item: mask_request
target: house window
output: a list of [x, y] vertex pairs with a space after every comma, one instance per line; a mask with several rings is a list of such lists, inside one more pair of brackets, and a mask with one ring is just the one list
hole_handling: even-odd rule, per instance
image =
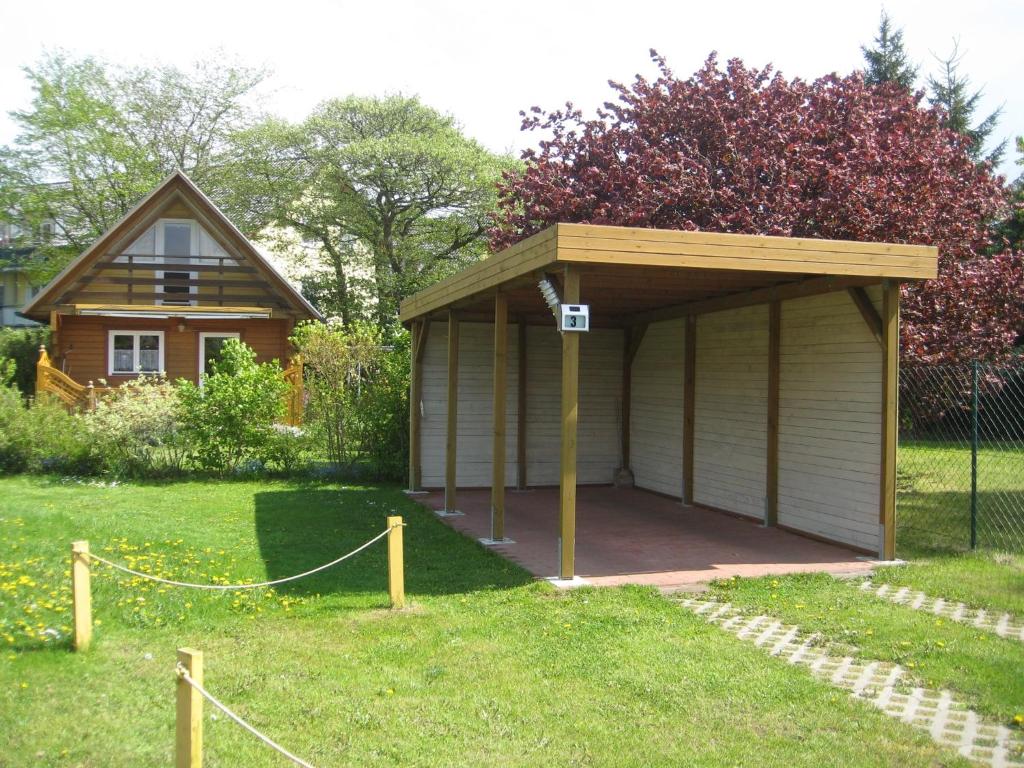
[[158, 373], [164, 371], [164, 333], [160, 331], [109, 331], [108, 369], [109, 375], [120, 375], [142, 373]]
[[209, 372], [209, 363], [220, 360], [224, 344], [227, 339], [240, 339], [239, 333], [201, 332], [199, 336], [199, 349], [200, 353], [199, 370], [200, 374]]

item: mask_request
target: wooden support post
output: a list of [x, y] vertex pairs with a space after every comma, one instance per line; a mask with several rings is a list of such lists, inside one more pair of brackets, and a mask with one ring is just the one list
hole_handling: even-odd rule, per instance
[[388, 516], [387, 521], [389, 532], [387, 539], [388, 571], [389, 595], [392, 609], [401, 609], [405, 606], [404, 565], [403, 517], [399, 516]]
[[492, 410], [493, 423], [492, 446], [491, 519], [491, 541], [504, 541], [505, 487], [507, 363], [508, 349], [508, 317], [507, 296], [500, 292], [495, 295], [494, 312], [494, 328]]
[[683, 460], [683, 503], [689, 505], [694, 504], [695, 422], [696, 344], [697, 316], [687, 316], [685, 323], [684, 348], [684, 399], [683, 444], [682, 456]]
[[423, 352], [429, 327], [429, 320], [415, 322], [412, 326], [410, 357], [410, 396], [409, 407], [410, 411], [409, 470], [409, 490], [416, 491], [421, 490], [422, 480], [421, 447], [422, 416], [421, 408], [423, 381], [422, 366]]
[[449, 309], [448, 316], [447, 396], [446, 464], [445, 469], [445, 513], [457, 513], [457, 473], [456, 469], [457, 457], [458, 390], [459, 344], [459, 322], [454, 311]]
[[[562, 332], [561, 410], [560, 493], [560, 562], [559, 575], [561, 579], [571, 580], [574, 576], [576, 516], [577, 450], [579, 354], [580, 334]], [[566, 265], [564, 276], [563, 303], [580, 303], [580, 275], [576, 269]]]
[[895, 558], [895, 533], [898, 393], [899, 341], [899, 312], [900, 286], [897, 281], [888, 280], [883, 283], [882, 322], [883, 350], [882, 373], [881, 463], [879, 520], [881, 529], [880, 557], [886, 561]]
[[[176, 768], [202, 768], [203, 698], [197, 690], [179, 675], [176, 686], [176, 737], [175, 762]], [[180, 648], [177, 652], [177, 661], [197, 684], [203, 685], [203, 656], [201, 651], [188, 648]]]
[[526, 490], [528, 483], [527, 458], [526, 454], [528, 393], [527, 388], [527, 327], [524, 317], [519, 317], [518, 322], [518, 344], [517, 353], [518, 357], [517, 376], [517, 479], [516, 486], [518, 490]]
[[780, 367], [781, 317], [781, 301], [774, 301], [769, 304], [768, 394], [767, 410], [766, 493], [765, 515], [764, 524], [769, 527], [776, 526], [778, 521], [779, 434]]
[[39, 346], [39, 356], [37, 360], [36, 367], [35, 395], [37, 399], [43, 391], [45, 391], [47, 380], [47, 369], [52, 365], [45, 345]]
[[75, 651], [86, 651], [91, 643], [92, 631], [91, 598], [89, 547], [88, 541], [74, 541], [71, 546], [72, 572], [73, 631], [72, 646]]

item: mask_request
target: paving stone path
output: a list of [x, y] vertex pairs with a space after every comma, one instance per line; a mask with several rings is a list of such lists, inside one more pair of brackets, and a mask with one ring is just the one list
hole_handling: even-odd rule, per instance
[[804, 633], [796, 626], [788, 625], [769, 616], [746, 614], [729, 604], [706, 599], [682, 598], [680, 604], [712, 623], [761, 648], [769, 654], [806, 667], [815, 675], [851, 692], [853, 696], [869, 701], [887, 714], [929, 732], [936, 742], [954, 749], [967, 758], [995, 768], [1024, 767], [1024, 732], [985, 720], [977, 713], [956, 701], [949, 691], [922, 688], [907, 676], [905, 669], [893, 663], [862, 660], [831, 653], [821, 635]]
[[990, 612], [983, 609], [970, 608], [961, 602], [949, 601], [939, 597], [931, 597], [922, 592], [906, 587], [899, 587], [886, 584], [876, 585], [870, 580], [864, 580], [860, 585], [860, 589], [873, 595], [914, 609], [931, 613], [955, 621], [971, 625], [977, 628], [990, 631], [1002, 637], [1024, 641], [1024, 624], [1008, 613]]

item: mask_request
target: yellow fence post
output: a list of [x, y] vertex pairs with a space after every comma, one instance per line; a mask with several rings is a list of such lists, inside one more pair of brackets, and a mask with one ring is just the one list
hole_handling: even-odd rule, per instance
[[[176, 687], [176, 733], [175, 762], [176, 768], [202, 768], [202, 733], [203, 699], [201, 694], [179, 674]], [[201, 651], [188, 648], [180, 648], [177, 652], [177, 661], [198, 685], [203, 685], [203, 656]]]
[[390, 601], [392, 609], [402, 609], [405, 604], [403, 549], [403, 518], [399, 516], [390, 516], [386, 519], [389, 530], [388, 538], [388, 573]]
[[73, 609], [73, 651], [86, 651], [91, 641], [92, 631], [89, 546], [87, 541], [74, 541], [72, 545], [72, 587]]

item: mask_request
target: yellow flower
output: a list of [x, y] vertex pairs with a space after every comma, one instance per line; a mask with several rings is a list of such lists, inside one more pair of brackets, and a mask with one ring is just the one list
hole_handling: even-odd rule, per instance
[[1014, 723], [1018, 725], [1024, 725], [1024, 714], [1016, 714], [1013, 719]]

